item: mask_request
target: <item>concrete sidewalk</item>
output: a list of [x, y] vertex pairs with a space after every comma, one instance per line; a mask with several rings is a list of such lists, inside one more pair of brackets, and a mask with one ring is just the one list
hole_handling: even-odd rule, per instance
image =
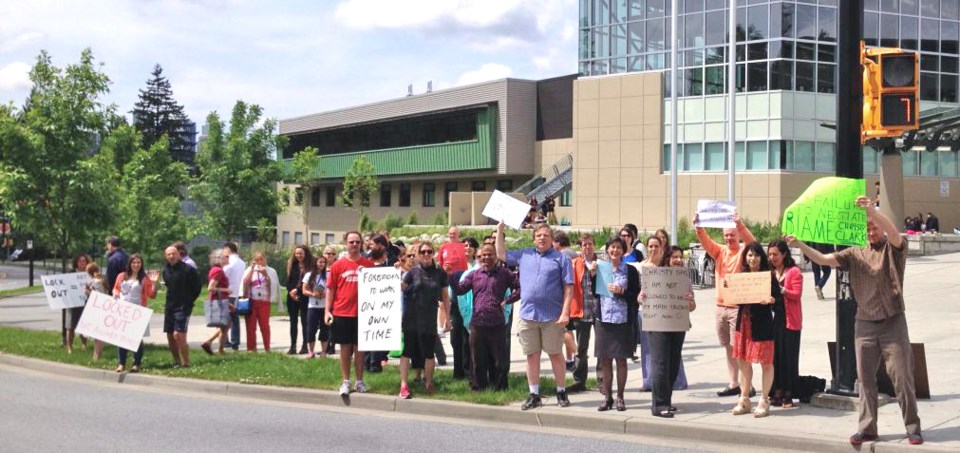
[[[724, 442], [776, 446], [787, 449], [821, 449], [825, 444], [848, 449], [847, 439], [857, 428], [856, 412], [816, 408], [806, 405], [791, 409], [773, 408], [770, 417], [758, 420], [748, 415], [734, 417], [728, 412], [736, 402], [736, 397], [717, 398], [715, 392], [726, 385], [726, 371], [722, 349], [717, 343], [713, 325], [714, 289], [697, 291], [698, 310], [692, 314], [693, 329], [688, 333], [683, 355], [690, 388], [674, 393], [674, 404], [681, 410], [673, 420], [664, 421], [650, 416], [650, 393], [639, 393], [641, 379], [639, 364], [630, 364], [626, 413], [595, 412], [601, 396], [595, 391], [571, 395], [572, 407], [564, 409], [549, 406], [535, 412], [538, 425], [626, 433], [658, 433], [665, 428], [684, 438], [709, 439]], [[926, 444], [920, 448], [906, 444], [899, 408], [894, 402], [879, 409], [880, 441], [872, 446], [874, 451], [889, 449], [960, 451], [960, 353], [956, 344], [956, 323], [960, 306], [960, 253], [927, 257], [911, 257], [908, 261], [904, 288], [911, 339], [915, 343], [924, 343], [932, 398], [918, 402]], [[830, 379], [830, 368], [826, 343], [835, 339], [835, 316], [833, 298], [818, 302], [814, 294], [811, 274], [804, 274], [804, 309], [800, 373]], [[0, 324], [39, 329], [58, 329], [59, 313], [48, 309], [42, 294], [0, 300]], [[289, 323], [286, 317], [273, 317], [271, 321], [273, 351], [285, 351], [289, 346]], [[392, 407], [398, 411], [419, 407], [427, 414], [462, 413], [466, 411], [449, 412], [451, 403], [420, 400], [416, 403], [398, 401]], [[202, 317], [193, 317], [187, 338], [196, 348], [214, 330], [205, 327]], [[511, 365], [512, 371], [523, 373], [525, 362], [515, 337]], [[152, 324], [154, 335], [147, 341], [163, 343], [161, 319], [153, 319]], [[505, 414], [477, 408], [468, 411], [506, 421]], [[520, 417], [519, 402], [506, 409]], [[549, 362], [542, 360], [543, 375], [550, 374]], [[753, 384], [760, 387], [759, 366]], [[834, 280], [832, 276], [827, 288], [833, 288]]]

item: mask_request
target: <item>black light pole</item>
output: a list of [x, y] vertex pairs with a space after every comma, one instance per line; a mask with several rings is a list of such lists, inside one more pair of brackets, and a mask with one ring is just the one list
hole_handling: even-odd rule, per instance
[[[836, 176], [863, 179], [863, 159], [860, 138], [862, 119], [862, 67], [859, 60], [859, 44], [862, 34], [863, 0], [843, 0], [838, 3], [838, 65], [837, 92], [837, 149]], [[836, 366], [829, 393], [850, 396], [857, 396], [856, 381], [856, 359], [854, 347], [854, 325], [857, 305], [849, 285], [849, 273], [838, 270], [836, 278]]]

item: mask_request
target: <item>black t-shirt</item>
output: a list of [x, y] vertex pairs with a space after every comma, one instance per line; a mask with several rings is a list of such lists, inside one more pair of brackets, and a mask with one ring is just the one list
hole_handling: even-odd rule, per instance
[[437, 308], [442, 296], [443, 289], [447, 287], [447, 274], [437, 266], [431, 266], [427, 268], [416, 266], [404, 275], [403, 282], [408, 286], [404, 292], [407, 299], [402, 319], [402, 330], [407, 331], [413, 331], [426, 334], [437, 332]]

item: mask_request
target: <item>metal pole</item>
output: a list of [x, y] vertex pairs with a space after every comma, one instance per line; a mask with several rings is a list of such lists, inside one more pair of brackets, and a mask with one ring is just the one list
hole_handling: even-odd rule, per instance
[[727, 84], [728, 100], [727, 112], [728, 122], [728, 148], [727, 152], [728, 172], [728, 200], [732, 203], [736, 203], [735, 188], [735, 156], [736, 108], [735, 102], [736, 84], [736, 0], [730, 0], [729, 15], [729, 33], [727, 54], [728, 64], [728, 80]]
[[[862, 29], [863, 0], [845, 0], [838, 3], [838, 50], [837, 107], [837, 147], [836, 176], [851, 178], [863, 178], [863, 159], [860, 138], [862, 119], [862, 69], [859, 60], [859, 45]], [[857, 394], [856, 384], [856, 358], [854, 346], [856, 307], [856, 301], [849, 285], [849, 273], [838, 269], [836, 280], [836, 361], [835, 372], [829, 392], [835, 394], [853, 396]]]
[[678, 198], [678, 167], [677, 150], [678, 142], [677, 138], [678, 126], [678, 99], [677, 92], [679, 88], [677, 73], [678, 44], [680, 41], [677, 34], [678, 0], [671, 0], [671, 67], [670, 71], [671, 103], [671, 165], [670, 192], [671, 196], [670, 219], [671, 237], [677, 238]]

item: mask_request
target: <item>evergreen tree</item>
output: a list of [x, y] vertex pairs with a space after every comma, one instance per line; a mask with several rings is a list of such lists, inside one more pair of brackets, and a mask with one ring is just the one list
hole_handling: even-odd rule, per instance
[[195, 138], [193, 134], [195, 128], [185, 114], [183, 107], [174, 100], [170, 82], [162, 74], [162, 67], [157, 63], [151, 73], [152, 79], [148, 80], [146, 89], [139, 90], [139, 99], [136, 103], [132, 113], [136, 130], [142, 135], [144, 148], [150, 148], [165, 135], [168, 137], [169, 147], [172, 158], [193, 167]]

